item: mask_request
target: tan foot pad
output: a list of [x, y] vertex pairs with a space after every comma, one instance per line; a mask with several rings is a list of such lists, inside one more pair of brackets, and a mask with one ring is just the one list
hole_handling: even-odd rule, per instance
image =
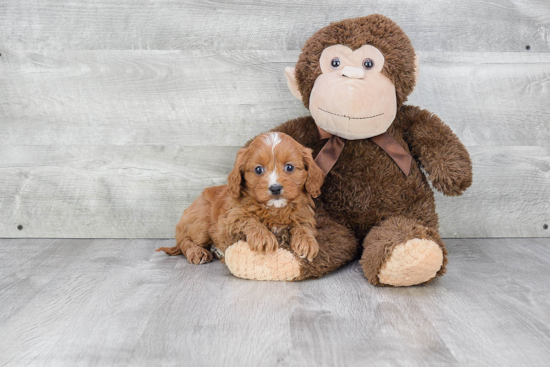
[[244, 241], [239, 241], [225, 250], [225, 262], [232, 274], [237, 277], [245, 279], [276, 281], [290, 281], [298, 277], [300, 274], [301, 265], [292, 253], [286, 250], [279, 248], [274, 254], [264, 255], [251, 251], [248, 244]]
[[396, 286], [409, 286], [423, 283], [435, 277], [442, 265], [443, 261], [443, 254], [441, 248], [433, 241], [425, 239], [419, 239], [415, 238], [399, 245], [394, 248], [390, 256], [382, 267], [378, 275], [380, 282], [384, 284]]

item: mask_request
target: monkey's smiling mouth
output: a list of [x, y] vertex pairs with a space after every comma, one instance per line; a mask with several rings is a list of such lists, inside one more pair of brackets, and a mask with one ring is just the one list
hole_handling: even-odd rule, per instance
[[385, 114], [383, 113], [367, 117], [353, 117], [345, 115], [337, 114], [323, 109], [319, 107], [318, 108], [318, 109], [324, 112], [334, 115], [347, 118], [350, 119], [369, 119], [383, 115]]

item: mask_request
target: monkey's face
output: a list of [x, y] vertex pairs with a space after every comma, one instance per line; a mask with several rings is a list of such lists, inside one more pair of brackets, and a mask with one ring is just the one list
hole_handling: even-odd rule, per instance
[[[321, 128], [335, 135], [348, 139], [364, 139], [384, 133], [394, 120], [397, 108], [396, 91], [392, 82], [382, 72], [385, 60], [383, 55], [375, 46], [365, 45], [353, 52], [349, 47], [340, 44], [324, 48], [319, 61], [322, 73], [315, 81], [309, 100], [309, 109], [317, 125]], [[292, 91], [291, 79], [288, 84]], [[292, 70], [287, 70], [287, 78]]]
[[397, 107], [395, 86], [382, 72], [384, 57], [378, 49], [370, 45], [366, 45], [354, 51], [343, 45], [334, 45], [324, 49], [319, 60], [322, 73], [316, 80], [310, 96], [310, 111], [318, 126], [331, 133], [347, 139], [364, 139], [384, 133], [394, 120]]

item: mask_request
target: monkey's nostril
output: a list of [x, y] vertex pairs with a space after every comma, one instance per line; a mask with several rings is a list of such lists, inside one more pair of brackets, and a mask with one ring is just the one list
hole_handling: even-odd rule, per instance
[[279, 195], [282, 191], [283, 188], [282, 185], [278, 184], [274, 184], [270, 186], [269, 187], [269, 191], [270, 191], [272, 195]]

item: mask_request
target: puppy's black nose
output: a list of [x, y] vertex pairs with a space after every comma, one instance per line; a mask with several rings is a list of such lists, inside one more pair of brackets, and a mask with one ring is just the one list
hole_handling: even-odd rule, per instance
[[274, 184], [270, 186], [269, 187], [269, 191], [270, 191], [272, 195], [279, 195], [281, 192], [283, 188], [282, 185], [278, 184]]

